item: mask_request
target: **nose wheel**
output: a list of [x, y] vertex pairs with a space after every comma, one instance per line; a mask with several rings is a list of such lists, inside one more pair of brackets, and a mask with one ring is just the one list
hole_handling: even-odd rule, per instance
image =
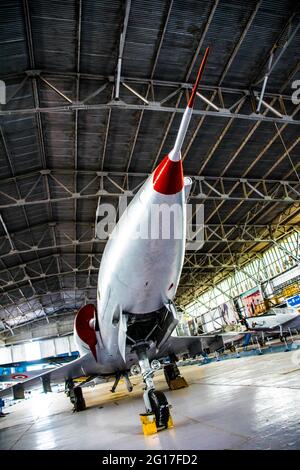
[[170, 414], [169, 405], [166, 397], [163, 392], [153, 390], [149, 390], [148, 395], [152, 410], [155, 416], [156, 421], [156, 425], [158, 429], [164, 429], [168, 428], [169, 418], [170, 420]]

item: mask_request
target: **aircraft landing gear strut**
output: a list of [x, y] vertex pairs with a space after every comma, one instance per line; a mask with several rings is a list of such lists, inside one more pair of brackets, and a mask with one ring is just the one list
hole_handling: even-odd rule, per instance
[[121, 378], [124, 377], [125, 382], [128, 392], [132, 392], [133, 388], [133, 386], [126, 371], [122, 372], [118, 371], [116, 374], [115, 380], [113, 385], [111, 389], [111, 392], [114, 393], [118, 385]]
[[75, 386], [73, 380], [71, 379], [67, 379], [65, 383], [65, 391], [66, 395], [70, 398], [70, 400], [73, 405], [73, 412], [77, 412], [82, 411], [86, 409], [86, 405], [85, 401], [83, 397], [82, 388], [78, 386]]
[[[140, 415], [143, 427], [143, 431], [145, 435], [156, 433], [158, 431], [173, 426], [168, 402], [166, 397], [163, 392], [157, 391], [155, 389], [153, 378], [155, 369], [151, 367], [146, 349], [139, 349], [137, 352], [139, 364], [145, 385], [143, 396], [146, 409], [146, 413]], [[154, 365], [158, 368], [158, 360]]]

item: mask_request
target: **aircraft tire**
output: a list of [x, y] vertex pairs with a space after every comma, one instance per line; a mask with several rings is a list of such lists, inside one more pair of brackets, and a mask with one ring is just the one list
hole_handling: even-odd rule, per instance
[[73, 403], [74, 407], [74, 412], [77, 412], [85, 410], [86, 408], [85, 399], [84, 401], [82, 390], [80, 387], [76, 387], [73, 391], [74, 391], [74, 399]]
[[170, 415], [169, 407], [167, 399], [163, 392], [152, 390], [150, 390], [148, 395], [152, 410], [155, 415], [157, 428], [167, 428]]
[[176, 379], [180, 374], [178, 367], [176, 364], [177, 363], [171, 363], [164, 366], [164, 374], [167, 384], [170, 386], [171, 381]]

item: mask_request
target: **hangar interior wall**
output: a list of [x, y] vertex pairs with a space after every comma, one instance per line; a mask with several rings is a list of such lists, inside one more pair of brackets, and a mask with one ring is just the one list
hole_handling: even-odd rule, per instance
[[[295, 231], [278, 242], [264, 252], [257, 255], [254, 259], [242, 266], [235, 269], [235, 272], [202, 294], [198, 296], [184, 308], [186, 317], [199, 319], [204, 328], [204, 332], [210, 332], [219, 328], [224, 325], [224, 318], [221, 306], [225, 303], [232, 303], [232, 307], [236, 314], [237, 306], [244, 317], [246, 316], [245, 307], [241, 300], [248, 293], [253, 293], [256, 288], [261, 292], [261, 300], [275, 296], [276, 294], [280, 295], [284, 289], [288, 289], [288, 286], [294, 283], [296, 290], [300, 280], [300, 261], [299, 257], [300, 245], [300, 240], [299, 233]], [[211, 312], [214, 312], [212, 317]]]
[[13, 362], [17, 362], [27, 360], [27, 361], [54, 356], [66, 354], [70, 354], [73, 352], [77, 351], [77, 349], [74, 342], [73, 335], [68, 336], [31, 342], [4, 347], [0, 347], [0, 364], [4, 364]]

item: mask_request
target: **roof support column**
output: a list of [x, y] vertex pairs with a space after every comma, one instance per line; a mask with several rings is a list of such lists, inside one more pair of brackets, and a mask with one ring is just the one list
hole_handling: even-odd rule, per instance
[[117, 100], [119, 99], [120, 83], [121, 75], [121, 71], [123, 55], [124, 48], [127, 29], [131, 5], [131, 0], [127, 0], [126, 2], [125, 13], [124, 21], [120, 38], [119, 50], [117, 66], [116, 86], [115, 89], [115, 99]]

